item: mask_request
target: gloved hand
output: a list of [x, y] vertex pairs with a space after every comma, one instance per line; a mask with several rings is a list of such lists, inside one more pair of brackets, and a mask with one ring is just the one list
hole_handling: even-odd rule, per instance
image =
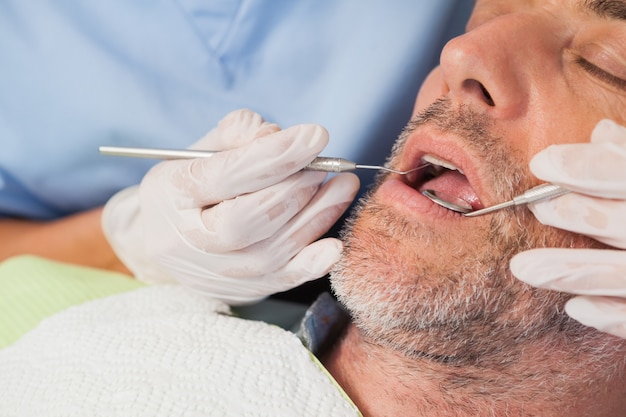
[[[222, 151], [208, 158], [160, 162], [148, 172], [140, 184], [138, 193], [132, 189], [123, 191], [106, 204], [103, 216], [103, 227], [110, 242], [122, 260], [138, 278], [149, 281], [175, 280], [184, 285], [232, 305], [250, 303], [325, 275], [338, 259], [342, 250], [341, 242], [333, 238], [318, 239], [335, 223], [354, 198], [359, 186], [358, 178], [352, 174], [340, 174], [325, 182], [327, 173], [301, 170], [316, 157], [328, 142], [327, 132], [318, 125], [299, 125], [281, 131], [277, 125], [264, 122], [259, 115], [248, 110], [238, 110], [227, 115], [217, 127], [194, 145], [195, 149]], [[139, 249], [126, 249], [139, 243]]]
[[626, 129], [609, 120], [602, 120], [595, 128], [591, 137], [591, 143], [551, 146], [537, 154], [530, 162], [531, 171], [540, 179], [561, 185], [576, 192], [528, 206], [541, 223], [589, 236], [617, 249], [560, 249], [554, 248], [536, 249], [520, 253], [513, 258], [510, 265], [514, 276], [534, 286], [566, 292], [580, 295], [567, 302], [565, 309], [570, 316], [584, 324], [626, 339], [626, 251], [618, 249], [626, 249]]

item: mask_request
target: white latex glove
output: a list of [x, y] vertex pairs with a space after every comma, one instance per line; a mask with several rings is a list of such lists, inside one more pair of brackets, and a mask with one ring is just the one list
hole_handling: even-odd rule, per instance
[[538, 220], [544, 224], [586, 235], [616, 248], [616, 250], [568, 249], [547, 248], [530, 250], [516, 255], [511, 262], [511, 270], [515, 276], [533, 286], [567, 292], [580, 295], [567, 302], [565, 309], [570, 316], [584, 324], [626, 339], [626, 251], [620, 249], [626, 249], [626, 129], [609, 120], [602, 120], [595, 128], [591, 137], [591, 143], [551, 146], [536, 155], [530, 163], [531, 171], [540, 179], [558, 184], [576, 192], [529, 206]]
[[318, 125], [299, 125], [281, 131], [277, 125], [264, 122], [260, 115], [248, 110], [239, 110], [227, 115], [217, 127], [194, 145], [195, 149], [222, 151], [208, 158], [161, 162], [151, 169], [141, 182], [138, 194], [132, 189], [121, 192], [108, 203], [103, 216], [105, 234], [120, 257], [138, 278], [151, 282], [173, 279], [188, 287], [232, 305], [250, 303], [325, 275], [340, 256], [342, 249], [341, 241], [333, 238], [318, 240], [338, 219], [354, 198], [359, 186], [358, 178], [352, 174], [338, 174], [325, 183], [326, 173], [300, 170], [316, 157], [328, 142], [327, 132]]

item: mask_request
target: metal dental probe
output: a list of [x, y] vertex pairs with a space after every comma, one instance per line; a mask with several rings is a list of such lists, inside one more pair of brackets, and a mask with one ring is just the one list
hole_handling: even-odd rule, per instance
[[[105, 155], [134, 157], [151, 158], [168, 160], [179, 159], [206, 158], [221, 151], [173, 149], [153, 148], [123, 147], [113, 146], [99, 146], [99, 152]], [[339, 172], [352, 171], [358, 169], [362, 169], [381, 170], [402, 175], [418, 170], [430, 165], [430, 163], [426, 163], [406, 171], [400, 171], [381, 166], [367, 165], [362, 165], [343, 158], [333, 157], [317, 157], [303, 169], [327, 172]]]
[[473, 217], [497, 211], [509, 207], [529, 204], [542, 201], [560, 196], [568, 193], [571, 191], [554, 184], [547, 183], [532, 188], [508, 201], [478, 210], [472, 211], [470, 204], [462, 205], [447, 200], [438, 195], [434, 190], [425, 190], [421, 193], [436, 203], [453, 211], [459, 212], [466, 217]]

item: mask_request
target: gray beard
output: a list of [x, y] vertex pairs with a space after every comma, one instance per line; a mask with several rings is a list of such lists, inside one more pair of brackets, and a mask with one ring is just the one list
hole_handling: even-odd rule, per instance
[[[514, 278], [509, 270], [510, 257], [519, 252], [534, 247], [599, 247], [592, 239], [540, 225], [525, 208], [493, 214], [491, 223], [465, 239], [443, 236], [427, 226], [374, 202], [375, 187], [360, 203], [343, 232], [344, 255], [331, 274], [333, 291], [351, 314], [355, 324], [369, 342], [390, 348], [409, 358], [421, 357], [452, 364], [502, 369], [515, 362], [528, 343], [542, 341], [548, 346], [555, 343], [571, 345], [577, 344], [575, 355], [598, 350], [594, 340], [604, 337], [569, 318], [563, 311], [563, 305], [570, 295], [533, 288]], [[489, 134], [489, 123], [486, 118], [462, 108], [454, 112], [446, 101], [439, 101], [410, 123], [394, 148], [390, 163], [401, 153], [405, 140], [416, 127], [430, 122], [443, 131], [452, 131], [468, 139], [468, 146], [483, 154], [485, 163], [492, 167], [494, 178], [500, 178], [495, 191], [504, 200], [532, 186], [525, 178], [532, 178], [500, 138]], [[413, 242], [417, 242], [423, 253], [410, 249]], [[378, 185], [385, 179], [384, 175], [378, 179]]]
[[[584, 336], [583, 327], [563, 313], [562, 306], [569, 297], [565, 294], [532, 288], [515, 279], [507, 267], [512, 255], [522, 250], [535, 246], [523, 230], [512, 238], [486, 241], [482, 248], [463, 248], [462, 243], [457, 247], [444, 237], [438, 236], [432, 231], [410, 224], [395, 213], [366, 200], [360, 207], [344, 234], [345, 254], [331, 275], [332, 286], [339, 299], [351, 313], [354, 322], [371, 342], [389, 347], [408, 357], [425, 357], [458, 365], [481, 366], [500, 369], [516, 359], [523, 342], [542, 338], [550, 334], [564, 331], [571, 336]], [[394, 246], [406, 241], [406, 246], [416, 241], [427, 242], [429, 253], [440, 253], [444, 255], [435, 259], [414, 252], [411, 256], [395, 257]], [[358, 216], [370, 217], [366, 228], [360, 228]], [[491, 237], [500, 238], [500, 234], [491, 232]]]

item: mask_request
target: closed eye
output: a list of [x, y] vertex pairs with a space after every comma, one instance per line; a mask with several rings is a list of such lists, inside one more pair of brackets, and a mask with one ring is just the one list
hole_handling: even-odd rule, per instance
[[588, 61], [581, 57], [576, 58], [576, 63], [579, 65], [587, 72], [591, 75], [613, 86], [626, 91], [626, 80], [613, 75], [594, 65]]

